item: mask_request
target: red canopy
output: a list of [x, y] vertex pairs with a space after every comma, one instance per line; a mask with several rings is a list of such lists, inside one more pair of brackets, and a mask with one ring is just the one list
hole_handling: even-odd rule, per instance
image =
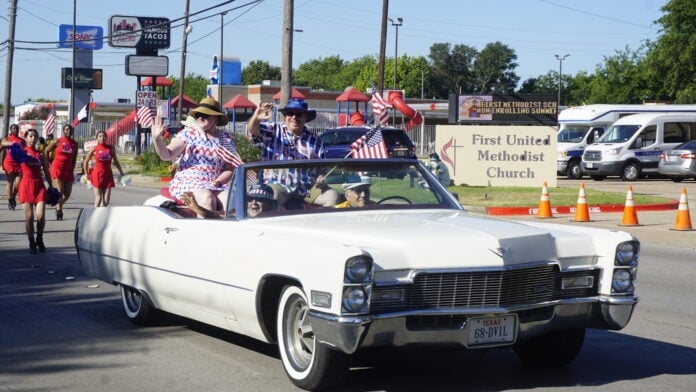
[[[190, 98], [184, 94], [183, 105], [181, 105], [185, 108], [194, 108], [198, 106], [198, 104]], [[178, 107], [178, 103], [179, 97], [178, 95], [174, 97], [173, 97], [171, 101], [171, 105], [175, 107]]]
[[223, 106], [223, 108], [230, 109], [242, 108], [245, 109], [249, 108], [250, 109], [256, 109], [257, 105], [241, 94], [239, 94], [234, 97], [226, 102]]
[[364, 94], [361, 93], [354, 88], [353, 87], [349, 87], [340, 95], [335, 100], [341, 102], [347, 101], [356, 102], [366, 102], [370, 101], [370, 98]]
[[[156, 78], [156, 82], [157, 86], [160, 86], [169, 87], [173, 86], [173, 81], [166, 77], [162, 76], [157, 76]], [[151, 86], [153, 85], [153, 81], [152, 77], [147, 77], [141, 80], [141, 86]]]
[[[292, 89], [291, 87], [291, 97], [289, 98], [296, 99], [305, 99], [305, 96], [300, 92], [293, 87]], [[274, 95], [273, 98], [275, 100], [279, 100], [280, 98], [280, 91]]]

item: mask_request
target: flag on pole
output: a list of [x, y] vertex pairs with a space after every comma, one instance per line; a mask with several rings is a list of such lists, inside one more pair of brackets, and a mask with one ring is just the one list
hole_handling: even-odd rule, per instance
[[371, 130], [351, 144], [350, 148], [352, 157], [357, 159], [380, 158], [388, 158], [388, 154], [385, 143], [383, 139], [381, 130], [378, 127], [373, 130]]
[[392, 106], [389, 102], [385, 101], [378, 92], [373, 93], [371, 102], [376, 125], [383, 125], [387, 123], [389, 118], [389, 112], [386, 108], [391, 108]]
[[47, 137], [54, 134], [56, 117], [55, 116], [55, 108], [53, 104], [49, 104], [49, 110], [48, 115], [45, 121], [44, 122], [43, 129], [43, 133], [45, 137]]
[[146, 128], [150, 128], [154, 125], [155, 117], [154, 112], [153, 114], [153, 109], [148, 106], [142, 106], [137, 109], [136, 115], [136, 119], [137, 123], [141, 125], [141, 127]]
[[75, 128], [79, 123], [81, 121], [86, 118], [87, 118], [88, 114], [87, 109], [87, 105], [83, 106], [85, 107], [82, 107], [71, 124]]
[[216, 151], [219, 156], [227, 163], [231, 165], [235, 168], [240, 165], [244, 163], [243, 161], [232, 144], [231, 138], [222, 136], [218, 139], [220, 140], [220, 145]]

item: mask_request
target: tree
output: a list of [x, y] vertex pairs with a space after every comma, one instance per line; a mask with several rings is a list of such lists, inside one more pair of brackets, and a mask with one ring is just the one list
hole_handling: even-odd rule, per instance
[[[185, 77], [184, 90], [184, 94], [196, 102], [198, 102], [207, 96], [207, 87], [209, 83], [209, 79], [197, 74], [190, 73]], [[173, 81], [172, 89], [178, 96], [180, 82], [178, 78], [172, 76], [168, 77]]]
[[472, 68], [474, 60], [478, 54], [475, 48], [464, 45], [456, 45], [451, 49], [449, 43], [436, 43], [431, 46], [429, 56], [430, 68], [430, 72], [428, 76], [428, 83], [434, 98], [447, 99], [450, 93], [471, 92], [474, 86]]
[[338, 56], [331, 56], [329, 57], [310, 60], [300, 65], [297, 70], [293, 72], [294, 85], [310, 86], [315, 89], [323, 89], [336, 91], [340, 91], [346, 87], [346, 81], [341, 79], [341, 75], [344, 68], [344, 61]]
[[248, 85], [255, 84], [259, 84], [264, 80], [280, 80], [281, 75], [281, 71], [280, 67], [272, 66], [266, 61], [256, 60], [249, 63], [242, 71], [242, 84]]
[[517, 60], [517, 56], [514, 50], [498, 41], [487, 44], [481, 52], [479, 52], [473, 64], [473, 72], [478, 93], [496, 93], [505, 94], [512, 93], [515, 89], [520, 78], [514, 73], [514, 69], [518, 66]]
[[623, 51], [618, 51], [612, 56], [604, 57], [604, 63], [598, 65], [594, 76], [589, 82], [590, 94], [587, 98], [591, 103], [608, 103], [623, 104], [640, 103], [652, 96], [651, 89], [644, 70], [644, 47], [633, 51], [627, 47]]
[[655, 22], [660, 25], [662, 34], [652, 46], [647, 57], [647, 72], [650, 78], [659, 82], [657, 94], [662, 98], [674, 99], [678, 97], [685, 99], [693, 96], [693, 91], [696, 86], [696, 62], [694, 62], [694, 54], [696, 50], [696, 10], [693, 0], [670, 0], [662, 9], [664, 15]]

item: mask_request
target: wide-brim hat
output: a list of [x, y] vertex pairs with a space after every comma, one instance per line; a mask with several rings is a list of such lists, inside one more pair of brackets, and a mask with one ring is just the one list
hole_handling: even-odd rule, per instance
[[347, 180], [342, 186], [344, 190], [352, 190], [358, 188], [372, 185], [372, 179], [367, 176], [350, 176]]
[[215, 99], [207, 97], [201, 100], [198, 106], [189, 112], [189, 115], [195, 118], [197, 114], [204, 114], [210, 116], [217, 116], [217, 126], [223, 126], [227, 124], [229, 120], [225, 114], [221, 111], [219, 103]]
[[307, 122], [313, 121], [316, 117], [316, 111], [308, 108], [308, 104], [303, 100], [299, 99], [291, 99], [287, 102], [286, 106], [278, 110], [284, 115], [286, 115], [286, 111], [290, 110], [291, 111], [301, 111], [307, 113]]

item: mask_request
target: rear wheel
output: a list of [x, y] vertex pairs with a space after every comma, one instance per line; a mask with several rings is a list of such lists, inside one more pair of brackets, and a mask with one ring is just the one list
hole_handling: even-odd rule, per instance
[[640, 178], [641, 172], [641, 168], [639, 164], [635, 162], [629, 162], [623, 168], [621, 177], [623, 181], [634, 181]]
[[125, 312], [130, 321], [138, 325], [152, 325], [158, 320], [159, 312], [142, 293], [138, 290], [129, 286], [121, 285], [121, 296]]
[[514, 351], [521, 360], [526, 363], [548, 367], [561, 367], [566, 365], [573, 361], [579, 353], [584, 342], [585, 328], [575, 329], [554, 331], [525, 341], [519, 342], [513, 347]]
[[572, 179], [581, 179], [583, 175], [580, 162], [578, 161], [573, 161], [569, 162], [568, 167], [566, 172], [567, 178]]
[[302, 290], [296, 286], [288, 286], [283, 289], [278, 307], [277, 320], [277, 338], [282, 362], [286, 373], [290, 379], [297, 387], [308, 390], [326, 389], [341, 384], [347, 375], [349, 367], [349, 357], [344, 353], [332, 349], [322, 343], [317, 341], [312, 329], [308, 315], [309, 308], [306, 297]]
[[674, 183], [679, 183], [683, 181], [684, 178], [682, 177], [671, 177], [671, 181], [676, 182]]

